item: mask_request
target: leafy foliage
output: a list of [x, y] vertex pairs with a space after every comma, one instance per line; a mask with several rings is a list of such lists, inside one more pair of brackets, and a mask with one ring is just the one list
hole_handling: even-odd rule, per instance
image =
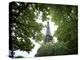
[[75, 48], [70, 49], [69, 47], [68, 49], [68, 45], [69, 41], [68, 42], [64, 43], [66, 42], [60, 42], [54, 43], [52, 42], [45, 44], [42, 45], [37, 52], [39, 52], [34, 56], [38, 57], [45, 56], [50, 56], [63, 55], [75, 54], [77, 52], [75, 51], [74, 53], [74, 50], [71, 50]]
[[42, 45], [41, 48], [40, 47], [36, 55], [37, 56], [46, 56], [59, 55], [76, 54], [78, 53], [78, 16], [77, 13], [78, 13], [77, 9], [78, 11], [77, 6], [63, 5], [53, 5], [51, 6], [50, 7], [50, 12], [49, 10], [51, 17], [52, 15], [52, 21], [55, 22], [56, 25], [58, 25], [58, 28], [55, 32], [53, 36], [56, 36], [58, 40], [59, 41], [55, 44], [51, 43], [53, 44], [47, 44], [49, 45], [45, 44], [47, 45]]
[[[68, 47], [73, 49], [72, 51], [77, 51], [78, 48], [78, 15], [77, 14], [78, 14], [78, 11], [77, 11], [78, 9], [77, 9], [77, 6], [69, 6], [68, 4], [67, 6], [61, 6], [61, 5], [60, 6], [55, 6], [54, 12], [51, 13], [54, 20], [53, 21], [58, 25], [58, 28], [57, 31], [55, 32], [54, 36], [56, 36], [58, 38], [59, 41], [63, 41], [66, 42], [69, 41], [69, 43], [68, 43], [69, 46]], [[73, 48], [75, 48], [73, 49]], [[74, 50], [74, 49], [76, 49]], [[53, 8], [52, 8], [53, 9]], [[77, 53], [77, 52], [76, 53]]]
[[[53, 36], [56, 36], [58, 40], [59, 41], [55, 44], [52, 44], [54, 43], [48, 45], [46, 44], [47, 45], [42, 45], [42, 46], [39, 50], [37, 56], [52, 55], [67, 54], [75, 54], [79, 52], [77, 52], [78, 48], [78, 14], [77, 16], [78, 11], [77, 6], [65, 5], [57, 5], [47, 4], [31, 3], [16, 2], [12, 2], [8, 5], [10, 5], [9, 8], [9, 13], [10, 11], [9, 16], [9, 32], [10, 30], [9, 35], [9, 50], [16, 50], [20, 49], [20, 50], [29, 52], [30, 51], [34, 48], [34, 44], [31, 42], [30, 38], [31, 38], [39, 42], [40, 41], [44, 39], [44, 35], [41, 32], [41, 31], [44, 26], [40, 23], [37, 22], [37, 20], [40, 14], [42, 13], [41, 19], [43, 22], [47, 20], [48, 20], [48, 17], [46, 16], [50, 16], [52, 17], [52, 21], [57, 25], [58, 25], [58, 29], [55, 32]], [[53, 26], [52, 28], [54, 28]], [[55, 50], [55, 54], [54, 52]]]
[[10, 20], [9, 25], [9, 32], [10, 30], [9, 37], [9, 43], [10, 41], [9, 45], [9, 49], [11, 50], [15, 50], [19, 49], [25, 51], [31, 51], [31, 50], [34, 46], [35, 45], [31, 42], [30, 38], [35, 39], [33, 40], [39, 41], [43, 40], [43, 36], [44, 36], [41, 32], [41, 31], [44, 26], [40, 23], [36, 22], [36, 20], [41, 12], [43, 12], [42, 15], [42, 21], [46, 20], [46, 14], [48, 14], [46, 11], [48, 10], [45, 4], [44, 7], [42, 3], [42, 5], [38, 4], [27, 3], [21, 2], [11, 2], [9, 8], [9, 13], [10, 11], [9, 16], [9, 22]]

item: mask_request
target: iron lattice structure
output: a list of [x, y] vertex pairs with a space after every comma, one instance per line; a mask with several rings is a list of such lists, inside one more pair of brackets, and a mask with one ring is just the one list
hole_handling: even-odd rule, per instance
[[50, 42], [51, 42], [51, 41], [53, 37], [51, 35], [49, 24], [49, 22], [47, 22], [47, 26], [45, 39], [44, 41], [45, 43]]

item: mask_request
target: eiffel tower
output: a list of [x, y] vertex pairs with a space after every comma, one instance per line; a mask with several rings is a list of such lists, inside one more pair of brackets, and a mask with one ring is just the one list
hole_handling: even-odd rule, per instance
[[45, 39], [44, 42], [46, 43], [51, 42], [51, 41], [53, 37], [51, 35], [49, 24], [49, 22], [47, 22], [47, 26]]

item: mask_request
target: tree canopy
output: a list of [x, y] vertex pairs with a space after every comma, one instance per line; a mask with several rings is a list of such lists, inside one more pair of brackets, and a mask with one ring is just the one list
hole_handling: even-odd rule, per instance
[[52, 21], [55, 22], [56, 25], [58, 25], [58, 27], [53, 36], [54, 38], [54, 36], [57, 37], [58, 42], [54, 44], [53, 43], [51, 44], [46, 45], [48, 44], [46, 44], [41, 46], [39, 50], [38, 49], [38, 53], [34, 56], [45, 56], [60, 55], [75, 54], [79, 53], [78, 52], [78, 10], [77, 6], [65, 5], [53, 5], [51, 6], [50, 7], [50, 14], [52, 18]]
[[[58, 28], [55, 32], [53, 36], [53, 37], [56, 36], [59, 42], [60, 44], [60, 42], [64, 42], [64, 43], [68, 42], [67, 44], [67, 48], [72, 50], [68, 53], [72, 53], [76, 52], [77, 54], [78, 46], [78, 13], [77, 15], [78, 11], [78, 7], [77, 6], [69, 5], [57, 5], [37, 3], [32, 3], [16, 2], [10, 2], [9, 7], [9, 32], [10, 30], [9, 35], [9, 49], [12, 50], [12, 46], [14, 51], [18, 49], [23, 50], [21, 51], [26, 51], [28, 52], [32, 50], [35, 45], [31, 42], [30, 38], [34, 39], [36, 41], [40, 41], [44, 39], [44, 36], [42, 32], [41, 31], [44, 26], [43, 25], [43, 24], [37, 22], [37, 20], [40, 14], [42, 13], [41, 18], [41, 19], [43, 22], [47, 20], [48, 20], [48, 16], [50, 16], [53, 18], [51, 19], [57, 26], [58, 24]], [[53, 27], [52, 27], [53, 29], [55, 28]]]
[[31, 38], [36, 40], [41, 41], [43, 37], [43, 33], [42, 35], [41, 31], [44, 26], [40, 23], [36, 22], [36, 20], [41, 12], [43, 12], [42, 15], [42, 21], [46, 20], [46, 14], [49, 14], [46, 12], [48, 9], [45, 4], [44, 6], [39, 4], [35, 4], [20, 2], [12, 2], [8, 5], [10, 5], [9, 8], [9, 21], [10, 21], [9, 26], [10, 34], [9, 32], [10, 36], [9, 34], [10, 38], [9, 42], [10, 40], [10, 46], [9, 44], [10, 48], [11, 51], [13, 46], [14, 50], [21, 49], [19, 50], [27, 51], [31, 51], [31, 50], [34, 46], [30, 39]]

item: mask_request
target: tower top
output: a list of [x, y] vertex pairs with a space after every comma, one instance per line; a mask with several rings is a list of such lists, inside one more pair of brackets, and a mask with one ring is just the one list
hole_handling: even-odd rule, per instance
[[51, 35], [49, 24], [49, 22], [47, 22], [47, 26], [46, 35]]

